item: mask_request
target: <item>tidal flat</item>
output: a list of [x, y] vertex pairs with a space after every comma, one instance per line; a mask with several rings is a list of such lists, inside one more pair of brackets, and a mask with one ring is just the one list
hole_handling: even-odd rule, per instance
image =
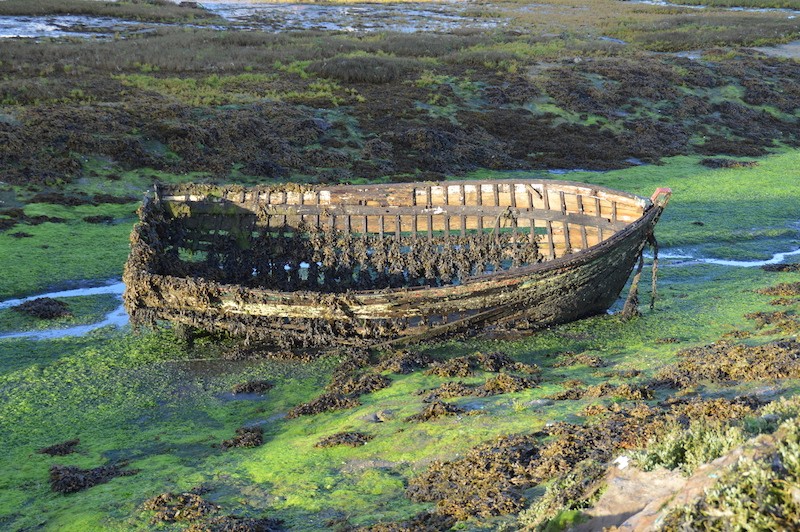
[[[681, 490], [697, 485], [699, 476], [720, 479], [683, 506], [665, 502], [659, 515], [662, 529], [745, 527], [783, 529], [800, 518], [792, 497], [798, 481], [800, 250], [800, 64], [794, 52], [800, 31], [794, 0], [726, 0], [697, 6], [604, 0], [322, 4], [203, 3], [181, 7], [163, 0], [0, 2], [0, 30], [46, 24], [30, 37], [8, 35], [0, 41], [0, 439], [0, 528], [11, 530], [426, 530], [556, 530], [597, 526], [623, 462], [641, 472], [643, 485], [666, 467]], [[655, 233], [659, 243], [658, 294], [652, 310], [643, 287], [639, 317], [625, 321], [619, 315], [625, 291], [611, 313], [549, 328], [492, 328], [395, 351], [340, 349], [295, 352], [213, 336], [199, 337], [191, 344], [166, 324], [158, 330], [134, 330], [118, 321], [83, 334], [45, 338], [3, 336], [75, 328], [101, 322], [119, 306], [116, 293], [64, 294], [65, 290], [107, 286], [120, 280], [141, 196], [156, 183], [353, 183], [494, 179], [515, 175], [593, 183], [649, 197], [658, 186], [674, 191]], [[1, 302], [51, 294], [68, 312], [53, 320], [19, 312]], [[92, 23], [60, 24], [61, 16], [88, 17]], [[634, 517], [641, 508], [610, 508]], [[648, 280], [654, 260], [650, 254], [643, 275]]]

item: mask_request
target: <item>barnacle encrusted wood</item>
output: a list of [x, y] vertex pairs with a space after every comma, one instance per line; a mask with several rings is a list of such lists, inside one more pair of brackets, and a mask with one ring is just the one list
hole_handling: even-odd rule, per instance
[[291, 184], [252, 188], [206, 185], [161, 185], [146, 196], [131, 236], [131, 253], [125, 268], [125, 304], [134, 325], [155, 326], [160, 320], [290, 346], [410, 342], [491, 322], [522, 319], [541, 327], [606, 311], [618, 296], [670, 196], [669, 189], [658, 189], [651, 200], [591, 185], [558, 181], [500, 180], [376, 185], [310, 186]]

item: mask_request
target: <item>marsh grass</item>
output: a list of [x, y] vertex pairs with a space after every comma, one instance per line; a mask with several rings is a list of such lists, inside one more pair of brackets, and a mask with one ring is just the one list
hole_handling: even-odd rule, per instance
[[325, 80], [313, 80], [307, 83], [304, 91], [286, 87], [285, 83], [280, 83], [279, 76], [275, 74], [244, 73], [236, 75], [213, 75], [201, 78], [185, 77], [159, 77], [143, 74], [134, 74], [115, 76], [124, 86], [134, 87], [138, 89], [154, 91], [160, 94], [173, 97], [186, 104], [198, 107], [254, 103], [259, 101], [324, 102], [334, 106], [339, 105], [355, 93], [343, 90], [337, 83]]
[[800, 9], [800, 1], [796, 0], [680, 0], [679, 4], [692, 5], [703, 5], [711, 7], [729, 7], [758, 9]]
[[322, 61], [316, 61], [309, 64], [307, 70], [322, 77], [335, 79], [347, 83], [360, 83], [383, 84], [397, 80], [420, 68], [421, 64], [417, 61], [404, 58], [399, 58], [388, 56], [360, 55], [341, 56]]
[[789, 19], [784, 15], [765, 13], [694, 13], [665, 17], [659, 21], [635, 23], [621, 27], [611, 32], [615, 37], [636, 44], [644, 49], [663, 52], [674, 52], [688, 50], [706, 49], [718, 46], [759, 46], [788, 42], [800, 36], [800, 26], [795, 19]]

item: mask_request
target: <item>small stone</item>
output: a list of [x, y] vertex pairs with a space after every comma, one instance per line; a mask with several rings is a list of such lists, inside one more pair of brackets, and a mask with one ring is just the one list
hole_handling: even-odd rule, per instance
[[395, 418], [394, 412], [391, 410], [381, 410], [375, 414], [378, 422], [386, 422], [391, 420]]

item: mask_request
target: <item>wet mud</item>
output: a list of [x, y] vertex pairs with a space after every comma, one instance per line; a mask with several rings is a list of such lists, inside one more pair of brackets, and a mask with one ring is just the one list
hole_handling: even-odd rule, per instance
[[50, 487], [52, 491], [66, 494], [78, 492], [109, 481], [117, 477], [134, 475], [138, 473], [139, 469], [125, 469], [127, 463], [123, 462], [118, 464], [102, 466], [90, 469], [84, 469], [74, 466], [51, 465], [49, 472]]
[[365, 445], [374, 438], [374, 436], [358, 432], [342, 432], [324, 438], [315, 444], [315, 447], [321, 448], [325, 448], [343, 445], [350, 447], [357, 447]]
[[264, 444], [263, 427], [258, 427], [245, 426], [236, 429], [236, 437], [223, 441], [219, 447], [223, 450], [228, 450], [234, 448], [251, 448], [260, 446]]
[[733, 343], [727, 339], [710, 345], [679, 351], [678, 356], [680, 361], [657, 372], [655, 379], [657, 383], [677, 388], [688, 388], [704, 382], [712, 382], [724, 384], [791, 378], [800, 378], [800, 344], [795, 340], [785, 340], [754, 346]]
[[65, 456], [76, 452], [76, 448], [80, 441], [79, 439], [72, 439], [46, 447], [38, 449], [36, 453], [43, 454], [47, 454], [53, 456]]

